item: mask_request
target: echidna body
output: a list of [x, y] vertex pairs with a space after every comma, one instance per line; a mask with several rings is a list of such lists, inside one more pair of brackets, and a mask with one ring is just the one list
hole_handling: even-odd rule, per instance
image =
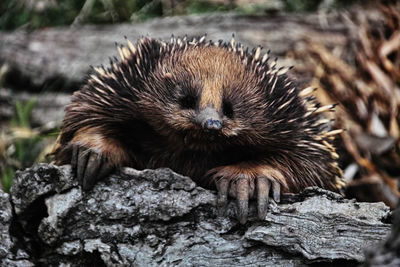
[[319, 114], [334, 107], [320, 107], [309, 94], [311, 89], [300, 91], [284, 72], [288, 69], [276, 69], [276, 62], [269, 62], [268, 54], [262, 55], [259, 47], [250, 53], [233, 40], [229, 43], [207, 42], [203, 37], [191, 40], [172, 38], [169, 43], [149, 38], [141, 38], [135, 46], [128, 41], [128, 46], [117, 46], [122, 60], [112, 60], [110, 68], [98, 67], [82, 88], [73, 95], [72, 102], [67, 108], [58, 146], [55, 152], [57, 164], [71, 163], [84, 188], [89, 190], [94, 183], [116, 168], [127, 166], [139, 169], [166, 167], [192, 178], [201, 185], [208, 186], [216, 184], [219, 194], [218, 199], [219, 205], [224, 206], [229, 195], [238, 199], [238, 217], [243, 224], [246, 220], [248, 199], [254, 197], [258, 198], [258, 210], [260, 218], [265, 217], [269, 195], [278, 201], [280, 192], [297, 192], [309, 186], [317, 186], [337, 192], [340, 174], [336, 161], [337, 154], [331, 144], [332, 136], [339, 131], [327, 132], [327, 122]]

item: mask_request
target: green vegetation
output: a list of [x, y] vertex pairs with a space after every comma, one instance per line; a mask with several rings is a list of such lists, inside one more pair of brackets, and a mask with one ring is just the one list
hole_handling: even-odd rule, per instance
[[11, 121], [11, 125], [17, 127], [31, 128], [30, 127], [30, 118], [31, 114], [36, 102], [36, 99], [32, 99], [24, 103], [19, 101], [16, 102], [16, 113], [14, 117]]
[[[42, 28], [48, 26], [53, 26], [69, 24], [73, 21], [73, 18], [77, 16], [83, 2], [78, 0], [58, 1], [53, 5], [47, 4], [47, 6], [34, 5], [35, 2], [41, 2], [39, 1], [31, 1], [31, 2], [19, 0], [2, 0], [0, 4], [0, 29], [3, 30], [11, 30], [23, 26], [32, 29]], [[50, 1], [40, 1], [43, 3], [52, 2]]]
[[11, 166], [7, 166], [2, 170], [1, 177], [1, 183], [2, 187], [5, 192], [9, 192], [9, 191], [11, 187], [15, 172], [14, 168], [10, 167]]
[[283, 0], [285, 6], [285, 10], [291, 12], [296, 12], [300, 11], [305, 12], [314, 12], [319, 10], [320, 9], [333, 9], [342, 8], [355, 3], [356, 2], [362, 3], [363, 2], [365, 3], [369, 1], [351, 0], [335, 0], [331, 1], [315, 0]]
[[[51, 26], [70, 25], [75, 22], [80, 23], [105, 23], [127, 21], [133, 13], [138, 12], [149, 1], [139, 0], [130, 0], [126, 1], [120, 0], [88, 0], [84, 1], [80, 0], [56, 0], [52, 1], [48, 0], [29, 1], [25, 0], [2, 0], [0, 4], [0, 30], [12, 30], [21, 27], [29, 29], [37, 29]], [[153, 10], [147, 10], [147, 14], [150, 18], [153, 15], [163, 15], [155, 9]]]
[[15, 110], [15, 114], [10, 123], [8, 128], [0, 132], [0, 177], [1, 185], [4, 191], [8, 192], [10, 188], [16, 170], [28, 167], [37, 162], [49, 161], [46, 158], [46, 154], [50, 151], [56, 135], [58, 133], [50, 132], [43, 132], [39, 129], [35, 129], [31, 127], [30, 119], [32, 111], [37, 101], [33, 99], [26, 102], [16, 102]]
[[274, 2], [266, 1], [260, 1], [255, 4], [245, 1], [227, 0], [223, 1], [217, 0], [84, 0], [2, 0], [0, 3], [0, 30], [11, 30], [22, 27], [29, 30], [53, 26], [92, 23], [111, 23], [133, 21], [142, 21], [154, 17], [211, 12], [235, 11], [247, 14], [262, 14], [269, 10], [277, 9], [296, 12], [299, 11], [315, 11], [321, 8], [338, 8], [358, 1], [356, 0], [335, 0], [331, 1], [317, 0], [283, 0]]
[[225, 4], [206, 1], [195, 0], [177, 1], [167, 1], [155, 0], [151, 1], [143, 0], [88, 0], [84, 1], [78, 0], [53, 1], [47, 0], [36, 1], [18, 0], [2, 0], [0, 6], [0, 30], [12, 30], [21, 27], [29, 29], [35, 29], [53, 26], [89, 23], [110, 23], [130, 21], [140, 21], [155, 17], [159, 17], [165, 15], [172, 15], [194, 13], [200, 13], [214, 11], [225, 11], [233, 8], [234, 6], [230, 4]]

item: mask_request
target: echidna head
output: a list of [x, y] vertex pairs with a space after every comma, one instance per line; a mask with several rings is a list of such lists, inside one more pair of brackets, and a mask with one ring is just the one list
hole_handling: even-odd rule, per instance
[[[235, 144], [243, 145], [264, 143], [267, 138], [277, 138], [276, 128], [270, 126], [280, 119], [290, 119], [291, 115], [286, 112], [289, 103], [296, 101], [295, 88], [284, 74], [279, 73], [282, 69], [275, 69], [274, 64], [268, 64], [268, 55], [260, 56], [260, 48], [255, 49], [250, 53], [240, 45], [234, 43], [210, 42], [205, 42], [203, 37], [199, 40], [172, 39], [170, 43], [166, 43], [153, 39], [145, 38], [138, 41], [136, 48], [128, 42], [129, 46], [119, 48], [123, 61], [112, 68], [113, 73], [123, 73], [119, 79], [126, 82], [126, 86], [137, 108], [141, 109], [144, 118], [159, 134], [175, 140], [180, 139], [185, 147], [191, 149], [202, 149], [219, 148]], [[279, 86], [280, 90], [273, 90]], [[270, 135], [275, 131], [275, 136]]]
[[[248, 71], [238, 55], [223, 47], [209, 46], [190, 47], [185, 50], [178, 51], [162, 59], [159, 69], [155, 69], [153, 78], [158, 81], [156, 91], [162, 90], [170, 98], [160, 110], [160, 114], [169, 129], [182, 136], [188, 149], [219, 147], [236, 142], [241, 135], [254, 131], [258, 121], [263, 121], [264, 113], [262, 107], [264, 100], [261, 85], [252, 72]], [[174, 134], [170, 130], [168, 134]]]

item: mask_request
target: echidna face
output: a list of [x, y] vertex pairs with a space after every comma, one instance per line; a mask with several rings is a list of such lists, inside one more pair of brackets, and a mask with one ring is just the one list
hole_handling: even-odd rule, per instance
[[[103, 80], [95, 77], [91, 81], [112, 94], [119, 93], [123, 105], [133, 105], [134, 116], [145, 120], [162, 136], [175, 140], [183, 140], [187, 148], [198, 149], [222, 148], [231, 145], [261, 145], [277, 139], [292, 140], [299, 120], [305, 111], [299, 101], [295, 87], [284, 73], [285, 69], [275, 69], [276, 62], [268, 64], [268, 54], [261, 56], [260, 48], [255, 49], [250, 53], [232, 40], [230, 43], [212, 42], [206, 43], [203, 36], [199, 41], [172, 38], [170, 44], [149, 38], [140, 39], [135, 47], [128, 41], [128, 47], [118, 47], [123, 61], [113, 64], [111, 69], [96, 69]], [[106, 79], [110, 86], [103, 85]], [[113, 87], [119, 89], [113, 92]], [[289, 123], [282, 124], [282, 120]]]
[[[246, 130], [253, 129], [254, 121], [263, 117], [262, 107], [256, 108], [263, 104], [262, 95], [256, 93], [258, 86], [256, 77], [246, 70], [245, 66], [237, 55], [223, 48], [217, 47], [196, 47], [175, 55], [173, 60], [166, 58], [162, 63], [162, 76], [163, 82], [159, 83], [165, 86], [164, 91], [173, 96], [167, 109], [171, 111], [163, 115], [169, 128], [174, 129], [177, 135], [184, 135], [185, 145], [194, 148], [198, 145], [205, 147], [219, 147], [235, 143], [237, 138]], [[169, 64], [172, 60], [173, 64]]]
[[175, 85], [175, 101], [170, 104], [168, 109], [172, 112], [163, 116], [169, 130], [168, 134], [175, 134], [183, 138], [185, 145], [190, 148], [194, 149], [198, 146], [202, 148], [220, 146], [239, 134], [240, 116], [235, 117], [234, 108], [233, 104], [228, 100], [224, 100], [218, 105], [214, 102], [209, 102], [205, 105], [202, 104], [202, 97], [204, 97], [204, 82], [198, 80], [195, 82], [186, 82], [185, 86], [179, 85]]

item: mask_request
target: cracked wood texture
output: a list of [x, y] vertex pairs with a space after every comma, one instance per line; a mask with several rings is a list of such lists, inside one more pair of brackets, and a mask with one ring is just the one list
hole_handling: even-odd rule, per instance
[[391, 232], [385, 242], [379, 244], [379, 245], [368, 248], [366, 252], [366, 257], [364, 265], [366, 267], [380, 266], [383, 267], [395, 267], [400, 266], [400, 205], [398, 205], [395, 211], [393, 216], [394, 218]]
[[[90, 265], [103, 266], [159, 266], [295, 266], [328, 264], [332, 266], [352, 266], [364, 261], [363, 250], [383, 240], [391, 229], [388, 222], [389, 208], [382, 203], [360, 203], [344, 199], [339, 195], [317, 188], [310, 188], [297, 195], [284, 195], [280, 205], [271, 205], [266, 220], [257, 221], [255, 203], [251, 203], [249, 222], [241, 226], [234, 216], [234, 201], [229, 202], [227, 218], [216, 217], [216, 193], [199, 187], [190, 178], [179, 175], [168, 169], [146, 170], [140, 171], [127, 168], [97, 184], [91, 192], [84, 193], [71, 175], [69, 165], [59, 167], [45, 164], [39, 164], [17, 173], [10, 197], [15, 218], [9, 221], [12, 239], [29, 257], [23, 258], [37, 265], [55, 265], [64, 264], [74, 266]], [[10, 251], [9, 259], [17, 259]], [[11, 205], [5, 204], [10, 211]]]

